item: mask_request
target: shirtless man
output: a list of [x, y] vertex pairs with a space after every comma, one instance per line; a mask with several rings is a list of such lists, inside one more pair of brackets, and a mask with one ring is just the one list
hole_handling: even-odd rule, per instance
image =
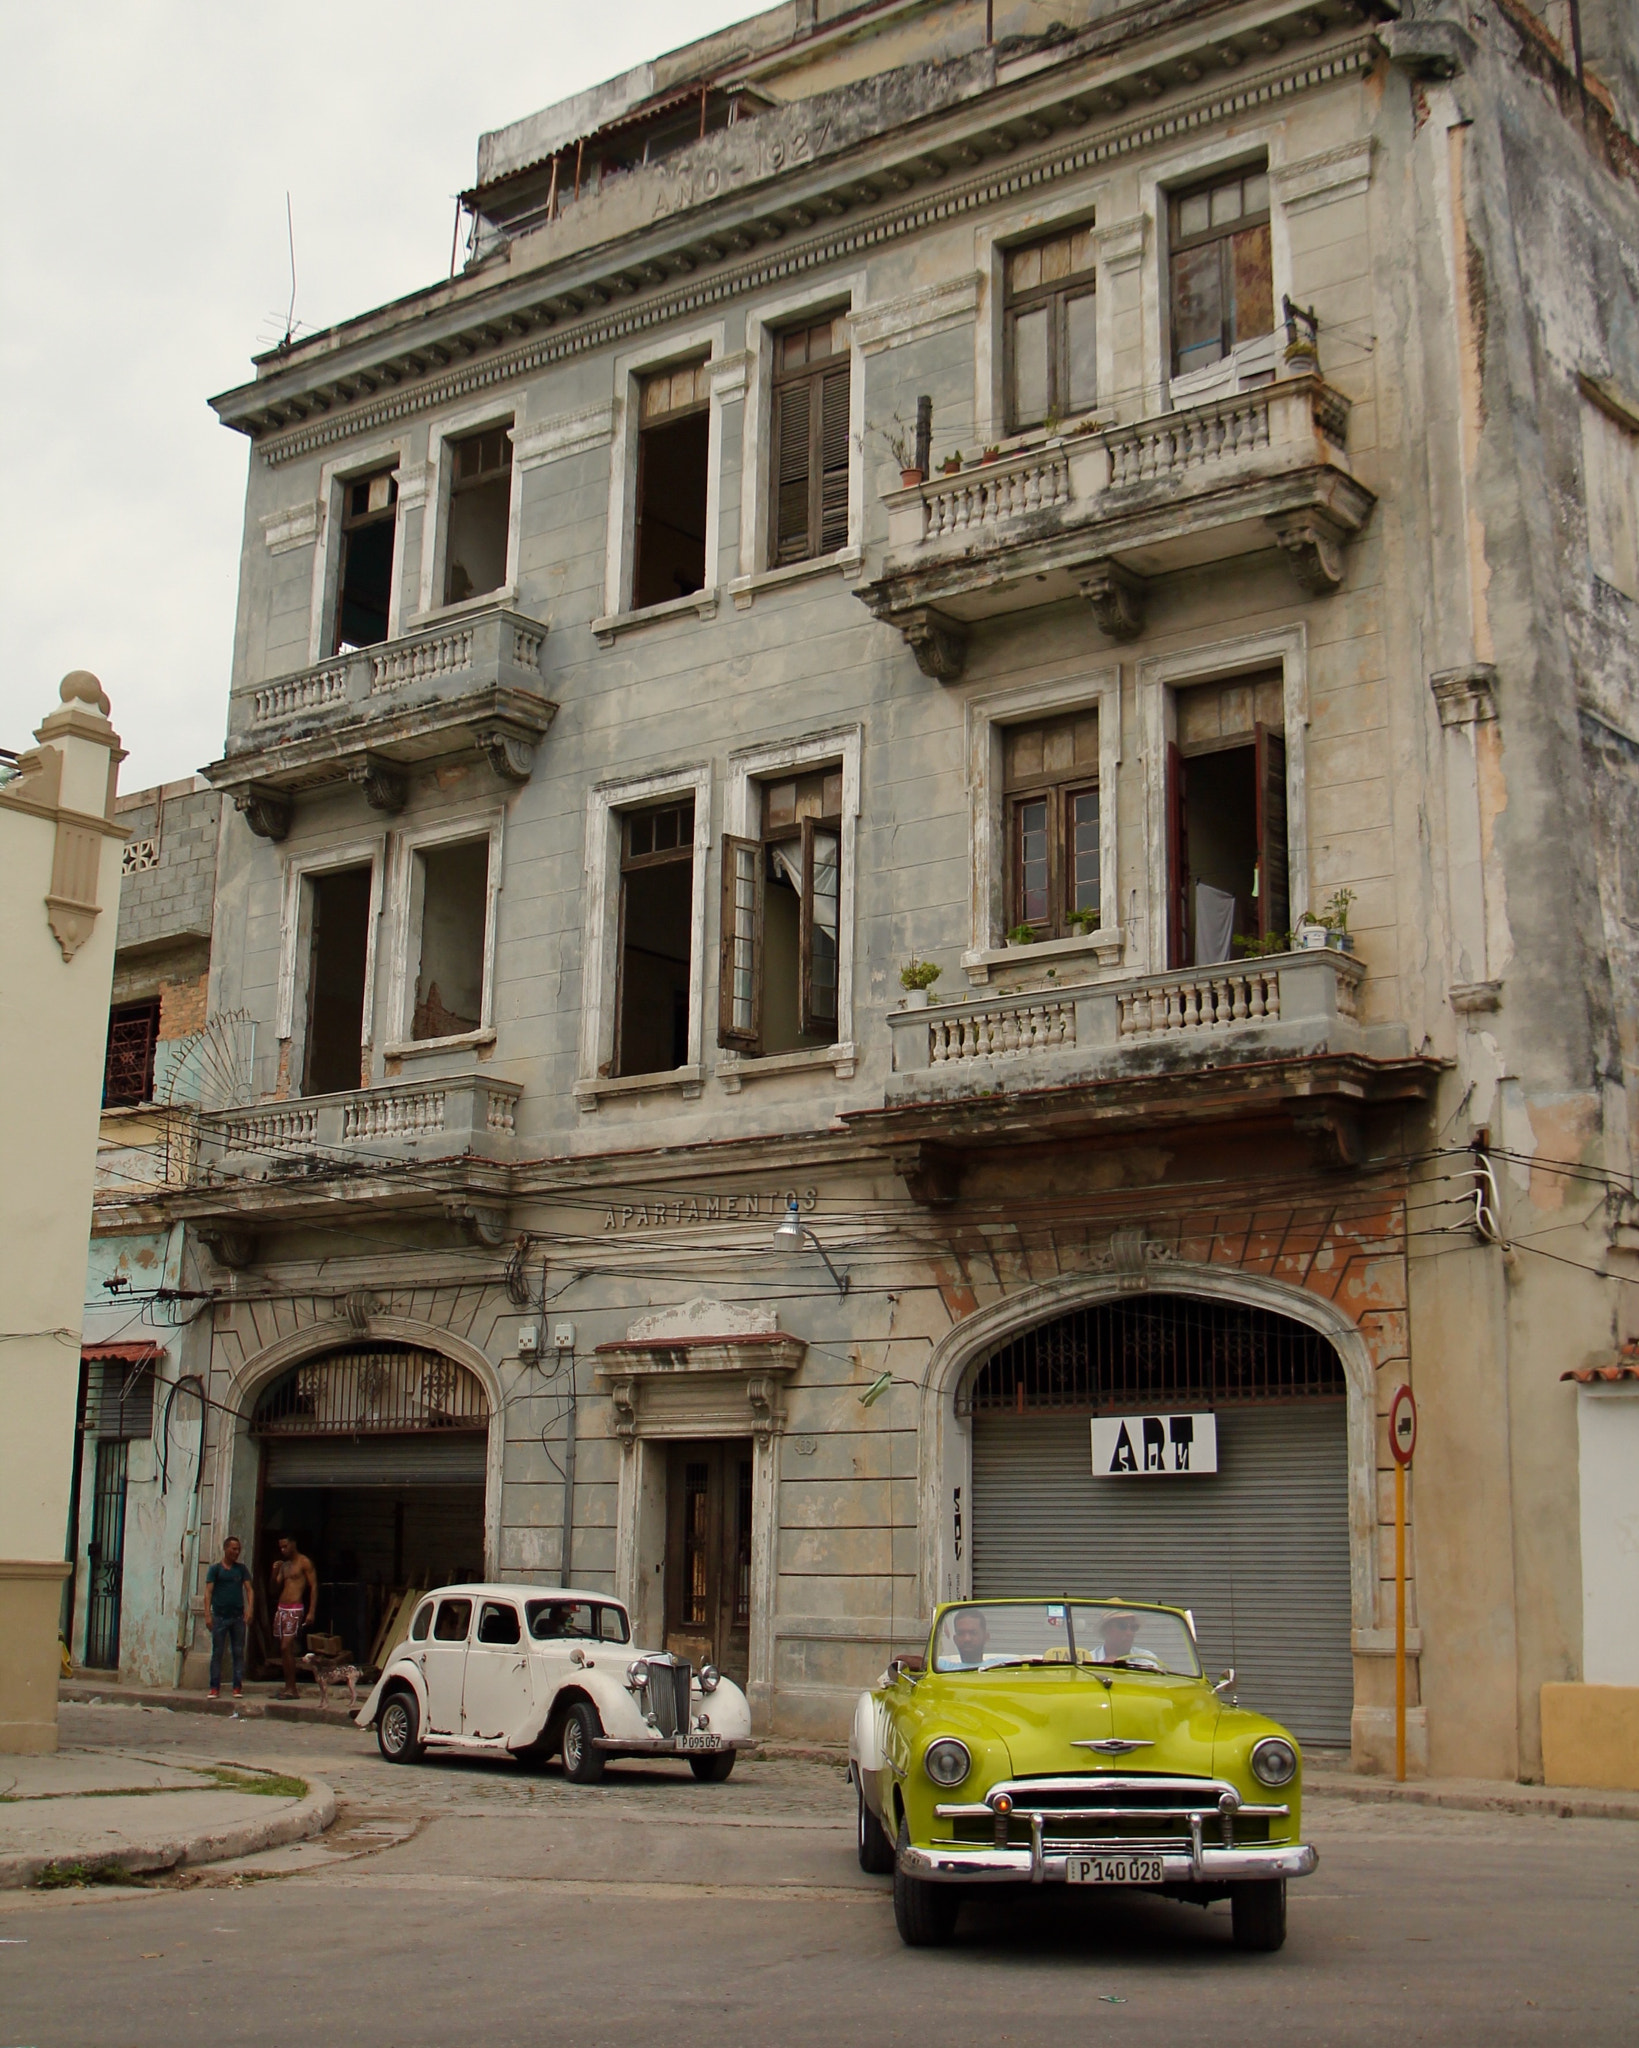
[[272, 1629], [281, 1654], [285, 1684], [281, 1697], [293, 1700], [299, 1696], [296, 1681], [296, 1656], [299, 1634], [316, 1609], [317, 1583], [315, 1567], [290, 1535], [278, 1538], [279, 1555], [270, 1568], [276, 1597]]

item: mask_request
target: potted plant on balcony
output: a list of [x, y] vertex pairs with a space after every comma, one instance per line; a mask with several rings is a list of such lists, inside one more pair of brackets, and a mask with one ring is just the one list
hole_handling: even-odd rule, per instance
[[942, 970], [937, 963], [922, 960], [913, 954], [900, 970], [901, 986], [906, 991], [902, 1007], [909, 1010], [923, 1009], [929, 1005], [931, 985], [940, 977]]
[[962, 452], [958, 449], [944, 459], [940, 466], [939, 474], [946, 477], [952, 477], [957, 475], [961, 472], [963, 465]]
[[896, 413], [890, 425], [872, 429], [882, 441], [900, 472], [902, 488], [912, 488], [924, 482], [924, 472], [917, 462], [917, 435], [914, 423], [907, 423]]
[[1005, 943], [1011, 948], [1020, 948], [1034, 945], [1039, 942], [1040, 936], [1030, 924], [1022, 923], [1008, 930]]
[[1331, 948], [1350, 954], [1355, 951], [1355, 937], [1347, 928], [1349, 910], [1356, 898], [1351, 890], [1341, 888], [1334, 891], [1323, 912], [1307, 912], [1294, 935], [1297, 948], [1308, 950]]
[[1090, 936], [1101, 927], [1098, 913], [1087, 910], [1078, 909], [1071, 912], [1067, 918], [1068, 929], [1072, 936], [1083, 937]]

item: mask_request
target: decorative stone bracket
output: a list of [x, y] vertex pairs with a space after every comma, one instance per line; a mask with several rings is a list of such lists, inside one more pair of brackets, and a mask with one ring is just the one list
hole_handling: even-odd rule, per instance
[[270, 788], [253, 786], [234, 793], [234, 802], [253, 834], [275, 842], [282, 841], [289, 833], [294, 805], [286, 792]]
[[396, 814], [404, 808], [408, 794], [408, 776], [400, 767], [378, 756], [368, 754], [350, 768], [349, 779], [361, 788], [369, 805], [374, 809], [389, 814]]
[[[626, 1339], [597, 1346], [596, 1375], [612, 1397], [616, 1435], [628, 1452], [639, 1436], [681, 1434], [707, 1420], [718, 1430], [745, 1431], [765, 1450], [784, 1429], [784, 1386], [806, 1356], [805, 1341], [776, 1329], [772, 1314], [698, 1300], [680, 1309], [638, 1319]], [[713, 1321], [726, 1327], [713, 1332]]]
[[917, 607], [894, 620], [911, 650], [921, 672], [932, 680], [947, 683], [959, 680], [964, 669], [968, 632], [961, 623], [929, 607]]
[[1145, 580], [1126, 569], [1112, 558], [1092, 563], [1079, 581], [1079, 592], [1091, 610], [1100, 629], [1107, 637], [1119, 641], [1128, 641], [1141, 635], [1145, 623], [1147, 590]]
[[1300, 587], [1313, 596], [1333, 595], [1343, 581], [1345, 532], [1317, 510], [1307, 509], [1269, 522]]

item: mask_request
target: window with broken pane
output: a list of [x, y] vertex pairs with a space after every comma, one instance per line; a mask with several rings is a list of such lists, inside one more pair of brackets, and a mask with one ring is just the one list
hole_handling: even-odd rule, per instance
[[486, 838], [416, 849], [411, 921], [417, 949], [410, 1037], [418, 1042], [474, 1033], [483, 1027], [483, 999], [489, 899], [490, 841]]
[[387, 470], [351, 480], [342, 485], [342, 508], [335, 622], [332, 652], [341, 653], [381, 643], [388, 637], [396, 529], [397, 479], [393, 471]]
[[510, 512], [512, 447], [509, 425], [504, 424], [449, 442], [450, 474], [444, 603], [457, 603], [501, 588], [506, 582]]
[[1004, 358], [1009, 429], [1014, 431], [1092, 410], [1097, 400], [1095, 257], [1091, 226], [1084, 225], [1006, 252], [1004, 259]]
[[1008, 928], [1029, 925], [1039, 938], [1063, 937], [1101, 924], [1100, 816], [1098, 782], [1098, 714], [1089, 709], [1042, 723], [1004, 728], [1002, 736], [1008, 847]]
[[618, 1076], [665, 1072], [689, 1063], [689, 993], [692, 971], [695, 808], [692, 794], [624, 814], [621, 819], [621, 868], [615, 1046], [612, 1070]]
[[848, 543], [850, 372], [845, 317], [840, 314], [775, 335], [774, 358], [771, 567], [835, 553]]
[[649, 374], [640, 384], [632, 606], [637, 609], [668, 602], [702, 589], [707, 581], [706, 503], [708, 482], [709, 364], [703, 360]]
[[1281, 937], [1290, 922], [1283, 672], [1275, 671], [1194, 685], [1173, 692], [1175, 737], [1168, 750], [1166, 799], [1169, 877], [1169, 964], [1175, 967], [1212, 964], [1229, 959], [1247, 942]]
[[835, 1043], [839, 1031], [842, 770], [837, 764], [755, 784], [757, 836], [724, 836], [719, 1042], [749, 1054], [767, 1055]]
[[113, 1006], [111, 1010], [106, 1048], [103, 1106], [108, 1108], [138, 1105], [152, 1100], [161, 1005], [157, 998]]
[[1271, 334], [1274, 323], [1268, 174], [1260, 164], [1173, 195], [1169, 203], [1171, 370], [1177, 377], [1218, 363], [1246, 339]]

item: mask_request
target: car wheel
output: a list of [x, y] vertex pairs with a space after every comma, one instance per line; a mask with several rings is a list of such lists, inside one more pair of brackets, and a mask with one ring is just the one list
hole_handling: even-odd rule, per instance
[[596, 1710], [586, 1701], [571, 1704], [563, 1728], [561, 1742], [564, 1774], [576, 1784], [596, 1784], [604, 1776], [605, 1760], [604, 1753], [593, 1745], [603, 1731]]
[[1231, 1887], [1232, 1928], [1234, 1946], [1243, 1951], [1272, 1952], [1282, 1948], [1286, 1937], [1286, 1885], [1283, 1879], [1238, 1882]]
[[379, 1751], [384, 1759], [394, 1764], [413, 1764], [423, 1755], [418, 1701], [408, 1689], [397, 1689], [388, 1695], [377, 1712], [376, 1729]]
[[870, 1812], [860, 1789], [856, 1794], [858, 1802], [857, 1848], [860, 1867], [869, 1874], [884, 1875], [893, 1872], [896, 1866], [895, 1850], [878, 1818]]
[[724, 1751], [690, 1756], [689, 1760], [692, 1773], [696, 1779], [704, 1782], [723, 1783], [729, 1778], [733, 1770], [736, 1753], [732, 1749]]
[[959, 1903], [955, 1888], [907, 1876], [898, 1861], [909, 1847], [908, 1826], [901, 1820], [897, 1836], [898, 1854], [895, 1859], [893, 1891], [895, 1922], [902, 1941], [906, 1946], [943, 1946], [952, 1939]]

